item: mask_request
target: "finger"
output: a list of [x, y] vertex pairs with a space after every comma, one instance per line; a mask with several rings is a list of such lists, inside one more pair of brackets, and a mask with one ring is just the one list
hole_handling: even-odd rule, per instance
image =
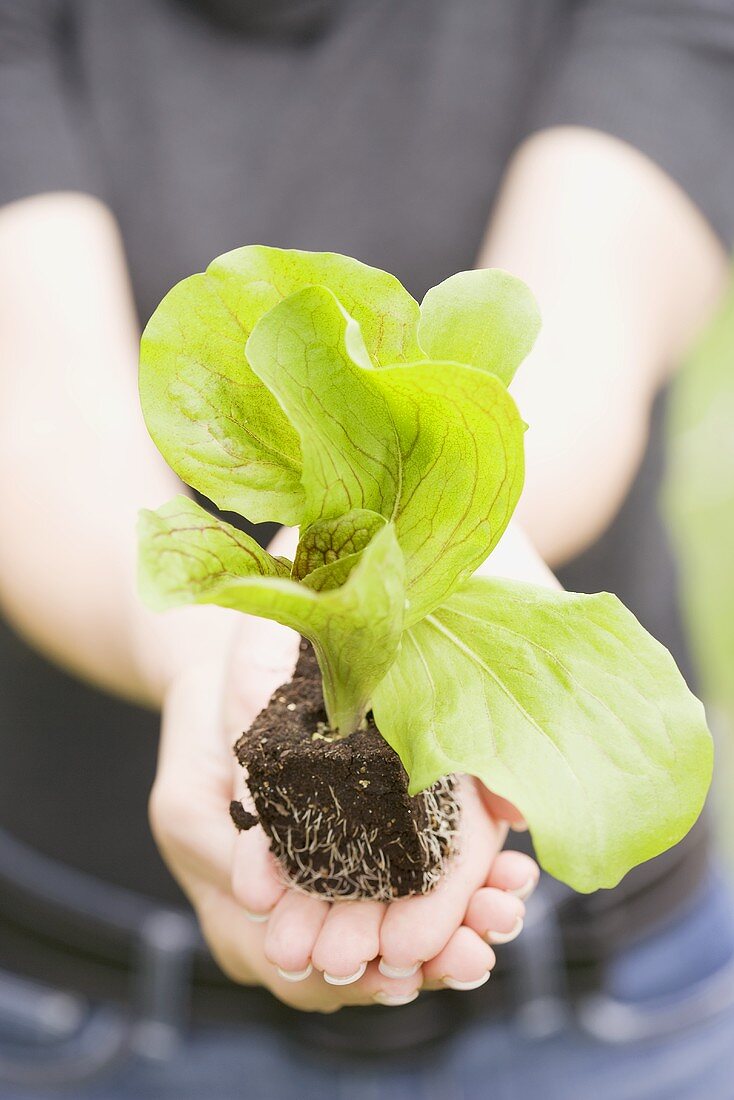
[[284, 976], [302, 975], [310, 970], [313, 949], [329, 908], [329, 902], [290, 889], [285, 891], [273, 910], [267, 922], [264, 949], [266, 957]]
[[164, 709], [157, 775], [149, 800], [149, 813], [152, 832], [163, 854], [183, 888], [190, 894], [192, 878], [197, 878], [223, 889], [228, 889], [235, 833], [226, 813], [232, 790], [230, 755], [218, 733], [219, 707], [221, 696], [221, 669], [213, 665], [192, 669], [187, 676], [173, 684], [168, 693]]
[[477, 891], [472, 897], [464, 919], [464, 925], [475, 932], [490, 944], [499, 944], [508, 943], [522, 931], [525, 908], [523, 902], [515, 896], [505, 891], [494, 888], [485, 887]]
[[423, 984], [423, 978], [420, 970], [407, 979], [391, 980], [380, 973], [377, 963], [373, 961], [367, 965], [365, 972], [359, 979], [347, 985], [335, 986], [328, 984], [315, 969], [286, 979], [274, 968], [272, 977], [267, 978], [268, 987], [279, 999], [303, 1011], [332, 1012], [344, 1007], [369, 1005], [374, 1003], [386, 1006], [396, 1006], [410, 1003], [417, 998]]
[[479, 784], [480, 793], [490, 813], [496, 820], [508, 822], [515, 831], [523, 831], [527, 830], [527, 824], [522, 814], [512, 803], [487, 789], [483, 784]]
[[334, 986], [327, 984], [316, 970], [300, 981], [292, 984], [290, 989], [286, 988], [279, 977], [270, 987], [276, 995], [297, 1007], [309, 1009], [309, 1003], [316, 1011], [333, 1011], [335, 1007], [380, 1004], [388, 1007], [408, 1004], [417, 998], [424, 982], [420, 969], [408, 978], [394, 980], [385, 977], [379, 970], [377, 963], [373, 961], [367, 965], [365, 972], [358, 980], [343, 986]]
[[299, 980], [283, 978], [264, 955], [264, 944], [267, 933], [265, 924], [253, 924], [248, 921], [241, 908], [230, 896], [210, 888], [204, 896], [199, 898], [197, 913], [203, 932], [213, 956], [224, 973], [232, 980], [244, 984], [260, 984], [267, 987], [279, 1000], [301, 1011], [332, 1013], [345, 1003], [341, 991], [328, 986], [316, 972], [303, 974]]
[[233, 853], [231, 885], [233, 895], [253, 919], [266, 918], [285, 892], [285, 887], [278, 872], [275, 860], [270, 850], [270, 842], [260, 825], [247, 831], [239, 833], [234, 843]]
[[408, 973], [416, 964], [432, 958], [445, 946], [453, 932], [461, 925], [473, 892], [485, 884], [488, 869], [504, 839], [505, 830], [497, 827], [485, 810], [471, 781], [463, 780], [460, 791], [462, 803], [461, 848], [441, 881], [430, 894], [397, 900], [388, 906], [380, 931], [382, 967], [388, 974]]
[[423, 969], [424, 983], [433, 986], [439, 985], [454, 989], [467, 990], [478, 988], [487, 981], [496, 961], [492, 948], [474, 931], [463, 926], [455, 932], [447, 944], [434, 959], [424, 965]]
[[335, 989], [344, 1005], [361, 1005], [377, 1003], [387, 1007], [404, 1005], [413, 1002], [418, 996], [423, 984], [423, 976], [420, 968], [409, 976], [397, 979], [390, 979], [380, 972], [377, 962], [372, 961], [368, 965], [362, 977], [357, 982]]
[[159, 774], [150, 796], [148, 810], [151, 829], [156, 843], [168, 866], [184, 890], [190, 894], [191, 880], [198, 879], [221, 889], [229, 889], [230, 867], [235, 837], [227, 819], [226, 803], [218, 803], [216, 810], [203, 798], [197, 802], [197, 786], [188, 787], [189, 797], [185, 797], [186, 786], [170, 785]]
[[257, 714], [265, 707], [275, 690], [292, 678], [299, 652], [300, 640], [298, 633], [273, 621], [244, 616], [232, 650], [223, 711], [224, 724], [229, 737], [234, 738], [252, 723]]
[[361, 974], [368, 963], [378, 955], [380, 943], [379, 933], [386, 906], [376, 901], [346, 901], [332, 904], [319, 932], [312, 954], [312, 961], [317, 970], [322, 971], [327, 980], [343, 980]]
[[526, 900], [532, 893], [538, 884], [540, 873], [537, 863], [529, 856], [523, 853], [509, 850], [498, 853], [487, 879], [487, 886], [491, 886], [511, 893], [522, 900]]
[[[242, 730], [249, 726], [279, 685], [291, 678], [297, 657], [300, 639], [298, 634], [274, 622], [244, 616], [231, 653], [224, 702], [223, 715], [227, 741], [232, 743]], [[233, 847], [231, 871], [231, 888], [234, 896], [253, 919], [264, 918], [283, 896], [285, 887], [270, 849], [270, 843], [261, 826], [238, 834]], [[231, 759], [234, 790], [247, 809], [254, 810], [251, 796], [246, 786], [243, 770], [232, 754]]]
[[246, 984], [264, 984], [281, 1001], [301, 1011], [331, 1013], [346, 1005], [362, 1005], [376, 1003], [387, 1005], [407, 1004], [416, 998], [422, 983], [422, 973], [418, 971], [408, 979], [391, 980], [382, 975], [374, 961], [369, 964], [363, 977], [350, 985], [338, 987], [327, 984], [318, 972], [308, 970], [285, 977], [265, 958], [264, 948], [268, 926], [249, 923], [234, 899], [209, 888], [205, 899], [199, 899], [197, 910], [203, 933], [219, 966], [232, 980]]
[[265, 926], [251, 923], [241, 908], [228, 893], [208, 886], [199, 890], [195, 898], [195, 909], [201, 930], [213, 957], [224, 973], [234, 981], [243, 984], [261, 984], [260, 970], [271, 969], [264, 956]]

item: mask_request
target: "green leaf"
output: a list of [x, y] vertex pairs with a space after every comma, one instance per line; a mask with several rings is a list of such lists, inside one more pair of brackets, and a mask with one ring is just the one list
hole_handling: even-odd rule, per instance
[[161, 610], [187, 603], [209, 602], [206, 597], [228, 579], [237, 579], [245, 576], [289, 577], [290, 563], [272, 556], [253, 539], [229, 524], [214, 517], [190, 498], [177, 496], [156, 511], [141, 510], [138, 525], [139, 544], [138, 573], [140, 595], [153, 610]]
[[536, 301], [527, 286], [519, 279], [500, 269], [484, 269], [457, 273], [427, 292], [420, 307], [419, 341], [428, 358], [458, 361], [495, 374], [508, 386], [518, 366], [530, 351], [540, 330], [540, 317]]
[[376, 691], [372, 702], [378, 727], [405, 763], [414, 793], [450, 771], [468, 772], [518, 806], [527, 819], [541, 864], [552, 874], [583, 892], [614, 886], [630, 868], [671, 847], [685, 835], [701, 810], [711, 777], [712, 747], [702, 706], [688, 690], [669, 652], [649, 635], [615, 597], [604, 593], [590, 596], [561, 593], [514, 582], [476, 578], [468, 582], [440, 609], [406, 633], [398, 658]]
[[244, 346], [261, 304], [253, 294], [251, 316], [233, 314], [221, 296], [219, 284], [208, 273], [195, 275], [177, 285], [166, 295], [146, 327], [142, 337], [139, 382], [141, 402], [149, 433], [171, 468], [185, 481], [223, 509], [241, 513], [256, 522], [271, 520], [293, 525], [298, 522], [303, 500], [300, 478], [300, 449], [298, 437], [275, 400], [249, 368], [244, 355]]
[[140, 587], [145, 601], [157, 609], [186, 604], [213, 604], [272, 619], [296, 630], [312, 641], [324, 679], [324, 697], [330, 725], [346, 735], [356, 729], [364, 716], [374, 689], [395, 658], [401, 638], [405, 600], [403, 559], [392, 526], [385, 525], [362, 552], [361, 558], [342, 587], [322, 592], [287, 578], [288, 566], [268, 554], [234, 528], [211, 517], [191, 501], [179, 497], [156, 512], [142, 512], [140, 522]]
[[[369, 356], [375, 366], [414, 360], [421, 355], [416, 333], [421, 313], [418, 304], [395, 276], [345, 255], [334, 253], [285, 250], [256, 245], [234, 250], [221, 256], [210, 265], [208, 272], [219, 284], [221, 296], [232, 311], [239, 314], [247, 311], [252, 323], [281, 300], [308, 286], [316, 285], [328, 288], [358, 324]], [[250, 303], [255, 293], [261, 298], [256, 318]]]
[[148, 431], [168, 463], [181, 478], [224, 509], [235, 511], [255, 521], [299, 522], [303, 503], [299, 439], [272, 395], [249, 368], [244, 349], [255, 322], [283, 298], [311, 283], [329, 286], [361, 325], [363, 338], [374, 363], [402, 361], [420, 354], [417, 342], [418, 305], [393, 276], [338, 254], [299, 252], [250, 245], [217, 258], [205, 272], [182, 281], [167, 294], [147, 324], [141, 343], [140, 394]]
[[318, 521], [304, 531], [301, 535], [293, 564], [292, 576], [317, 590], [342, 585], [359, 559], [361, 553], [377, 532], [385, 526], [385, 518], [376, 513], [362, 509], [355, 509], [338, 518]]
[[519, 496], [523, 477], [522, 422], [506, 389], [495, 376], [454, 362], [425, 362], [372, 369], [358, 326], [327, 289], [312, 286], [288, 298], [260, 320], [249, 339], [246, 352], [254, 370], [276, 395], [301, 437], [305, 499], [303, 519], [305, 525], [336, 518], [355, 509], [367, 509], [392, 522], [407, 563], [408, 622], [416, 621], [438, 604], [485, 559], [504, 531]]

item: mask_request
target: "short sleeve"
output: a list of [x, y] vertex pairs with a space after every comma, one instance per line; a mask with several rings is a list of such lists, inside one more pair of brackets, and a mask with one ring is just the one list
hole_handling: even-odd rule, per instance
[[656, 161], [691, 197], [727, 246], [734, 244], [734, 3], [730, 0], [583, 0], [570, 5], [570, 16], [561, 41], [530, 108], [529, 132], [551, 126], [574, 125], [590, 127], [623, 139]]
[[0, 205], [44, 191], [77, 190], [98, 193], [99, 187], [85, 135], [84, 114], [74, 70], [70, 11], [64, 0], [0, 0]]

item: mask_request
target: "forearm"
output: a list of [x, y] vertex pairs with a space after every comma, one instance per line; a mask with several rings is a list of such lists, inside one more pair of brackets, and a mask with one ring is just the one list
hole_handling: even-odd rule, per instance
[[656, 392], [710, 312], [725, 283], [727, 264], [722, 248], [688, 197], [650, 161], [625, 144], [590, 130], [551, 130], [530, 139], [517, 153], [508, 170], [480, 257], [480, 265], [503, 267], [524, 278], [538, 298], [544, 324], [536, 348], [520, 369], [512, 389], [529, 427], [526, 437], [527, 480], [517, 514], [518, 520], [546, 560], [557, 564], [571, 557], [603, 531], [626, 494], [646, 444], [649, 412]]
[[135, 521], [139, 507], [155, 506], [182, 489], [150, 443], [140, 415], [136, 389], [137, 329], [121, 247], [113, 220], [101, 205], [84, 196], [50, 195], [17, 204], [0, 212], [0, 330], [3, 335], [0, 375], [0, 597], [5, 615], [32, 644], [79, 675], [126, 696], [156, 703], [179, 665], [227, 642], [232, 613], [217, 609], [190, 609], [155, 617], [141, 607], [135, 591]]

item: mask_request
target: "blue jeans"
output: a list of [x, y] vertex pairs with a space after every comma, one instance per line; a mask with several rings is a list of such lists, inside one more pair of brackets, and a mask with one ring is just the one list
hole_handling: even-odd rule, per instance
[[29, 1090], [0, 1083], [0, 1100], [52, 1100], [65, 1095], [77, 1100], [286, 1100], [490, 1100], [732, 1100], [734, 1096], [734, 984], [731, 997], [726, 991], [734, 960], [734, 910], [728, 886], [714, 876], [686, 911], [612, 960], [606, 989], [624, 1025], [605, 1038], [592, 1034], [571, 1017], [550, 1038], [531, 1039], [516, 1020], [472, 1024], [434, 1054], [396, 1065], [332, 1063], [315, 1051], [310, 1054], [292, 1046], [281, 1034], [253, 1021], [246, 1026], [196, 1029], [175, 1058], [163, 1065], [130, 1058], [101, 1080], [61, 1092], [57, 1089]]

